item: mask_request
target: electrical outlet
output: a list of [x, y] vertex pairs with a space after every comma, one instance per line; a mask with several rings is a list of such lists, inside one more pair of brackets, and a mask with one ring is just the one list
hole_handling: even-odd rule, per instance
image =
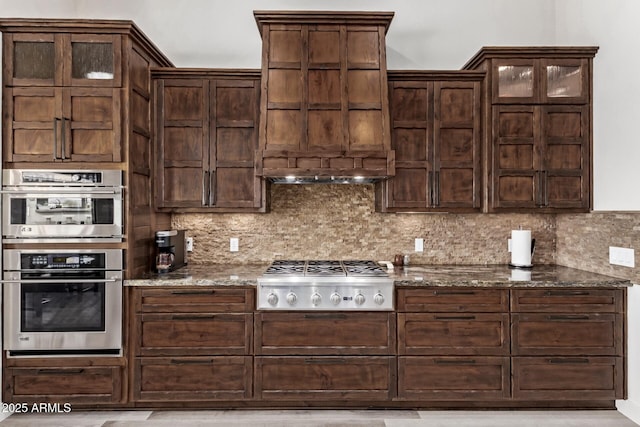
[[230, 238], [230, 252], [238, 252], [239, 250], [239, 239], [237, 238]]
[[186, 242], [186, 248], [187, 252], [192, 252], [193, 250], [193, 237], [187, 237]]
[[634, 249], [630, 248], [626, 248], [610, 246], [609, 249], [609, 260], [610, 264], [624, 266], [634, 268], [635, 266], [635, 253]]
[[422, 238], [415, 238], [415, 252], [423, 252], [424, 250], [424, 239]]

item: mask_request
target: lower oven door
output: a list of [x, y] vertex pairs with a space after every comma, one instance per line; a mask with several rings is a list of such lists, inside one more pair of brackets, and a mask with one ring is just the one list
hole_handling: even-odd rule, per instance
[[119, 354], [122, 347], [122, 271], [109, 271], [83, 272], [85, 278], [73, 273], [64, 278], [65, 272], [44, 273], [37, 279], [33, 273], [5, 272], [3, 297], [5, 306], [4, 325], [4, 347], [10, 354], [77, 354], [90, 353]]

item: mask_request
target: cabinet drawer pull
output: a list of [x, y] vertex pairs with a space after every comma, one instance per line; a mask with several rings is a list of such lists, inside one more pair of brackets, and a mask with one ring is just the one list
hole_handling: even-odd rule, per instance
[[476, 364], [476, 360], [472, 359], [452, 359], [454, 360], [446, 359], [435, 359], [434, 362], [439, 365], [467, 365]]
[[550, 320], [589, 320], [591, 316], [587, 315], [549, 315], [548, 318]]
[[215, 293], [215, 290], [184, 290], [182, 291], [172, 291], [171, 294], [174, 295], [211, 295]]
[[477, 316], [472, 315], [464, 316], [437, 316], [436, 314], [435, 319], [438, 320], [475, 320]]
[[200, 364], [204, 365], [205, 364], [210, 364], [214, 361], [211, 359], [201, 360], [181, 359], [171, 359], [170, 363], [176, 365], [185, 365], [192, 364], [190, 365]]
[[475, 291], [471, 290], [434, 290], [433, 293], [435, 295], [475, 295]]
[[329, 313], [331, 314], [305, 314], [303, 317], [306, 319], [346, 319], [348, 315], [342, 314], [335, 314]]
[[210, 320], [215, 318], [215, 315], [173, 315], [171, 320]]
[[589, 359], [585, 358], [559, 358], [555, 359], [550, 359], [547, 361], [551, 364], [587, 364], [589, 363]]
[[579, 291], [565, 290], [550, 290], [545, 292], [546, 297], [547, 296], [587, 296], [591, 294], [589, 291], [585, 291], [583, 290]]
[[308, 358], [304, 360], [305, 365], [306, 364], [344, 364], [346, 363], [346, 359], [342, 358], [336, 359], [334, 358], [332, 359]]
[[51, 375], [73, 375], [82, 374], [85, 370], [81, 368], [77, 369], [38, 369], [37, 372], [38, 374]]

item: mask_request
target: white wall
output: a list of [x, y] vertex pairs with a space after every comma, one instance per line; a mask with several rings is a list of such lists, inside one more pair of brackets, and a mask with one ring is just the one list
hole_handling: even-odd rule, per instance
[[[309, 0], [234, 1], [205, 0], [0, 0], [0, 17], [100, 18], [133, 20], [178, 67], [211, 67], [258, 68], [260, 64], [260, 37], [252, 14], [252, 10], [386, 10], [396, 12], [387, 37], [389, 69], [458, 69], [483, 45], [599, 45], [600, 50], [595, 60], [594, 95], [594, 207], [598, 210], [640, 210], [640, 191], [635, 187], [640, 180], [640, 144], [636, 142], [640, 108], [640, 79], [636, 76], [640, 67], [640, 33], [636, 20], [640, 13], [640, 3], [636, 0], [617, 0], [613, 2], [598, 0], [356, 0], [331, 1]], [[640, 290], [636, 288], [629, 292], [629, 402], [619, 402], [621, 410], [640, 423], [640, 338], [636, 330], [640, 322]]]

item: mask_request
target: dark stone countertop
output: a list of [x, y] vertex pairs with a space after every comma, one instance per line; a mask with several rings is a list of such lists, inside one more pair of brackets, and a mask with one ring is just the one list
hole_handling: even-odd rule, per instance
[[[557, 286], [592, 287], [627, 287], [633, 284], [627, 280], [557, 265], [544, 265], [534, 266], [531, 270], [511, 269], [505, 265], [413, 265], [406, 267], [396, 267], [393, 271], [389, 270], [390, 277], [393, 278], [396, 286], [410, 287], [431, 286], [469, 286], [492, 287], [534, 287]], [[190, 265], [166, 274], [151, 274], [143, 278], [123, 281], [125, 286], [256, 286], [258, 277], [266, 270], [268, 264], [212, 264], [210, 265]]]

